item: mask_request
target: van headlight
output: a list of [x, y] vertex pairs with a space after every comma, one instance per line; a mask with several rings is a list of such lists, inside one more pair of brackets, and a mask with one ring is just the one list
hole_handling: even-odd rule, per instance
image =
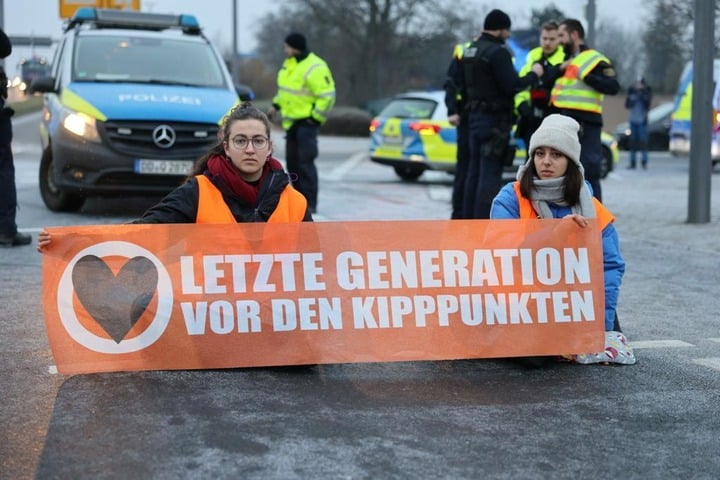
[[88, 141], [100, 143], [100, 139], [96, 127], [96, 119], [84, 113], [78, 112], [67, 112], [63, 120], [62, 125], [68, 131]]

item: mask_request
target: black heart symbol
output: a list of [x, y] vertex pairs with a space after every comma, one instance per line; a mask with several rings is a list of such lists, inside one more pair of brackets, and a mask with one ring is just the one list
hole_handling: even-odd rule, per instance
[[117, 344], [121, 341], [145, 311], [153, 297], [157, 286], [158, 274], [154, 264], [149, 259], [142, 257], [135, 257], [129, 260], [115, 276], [103, 259], [93, 255], [87, 255], [78, 260], [73, 269], [72, 280], [75, 292], [82, 305], [95, 320], [113, 339]]

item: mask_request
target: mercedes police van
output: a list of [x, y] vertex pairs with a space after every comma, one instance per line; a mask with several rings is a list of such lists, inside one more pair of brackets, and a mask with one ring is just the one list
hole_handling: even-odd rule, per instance
[[53, 60], [51, 76], [34, 80], [33, 91], [44, 93], [44, 108], [40, 129], [43, 150], [38, 181], [45, 206], [54, 211], [77, 211], [88, 197], [95, 196], [166, 193], [182, 182], [195, 160], [215, 143], [222, 118], [240, 100], [250, 99], [252, 91], [234, 84], [220, 53], [202, 33], [195, 16], [155, 14], [123, 10], [107, 10], [83, 7], [79, 9], [66, 26]]

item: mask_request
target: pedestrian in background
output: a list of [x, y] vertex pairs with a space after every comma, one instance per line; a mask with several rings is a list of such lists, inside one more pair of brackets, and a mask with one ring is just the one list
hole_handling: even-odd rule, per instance
[[277, 76], [278, 91], [273, 100], [273, 106], [270, 111], [271, 117], [278, 112], [282, 115], [282, 125], [286, 132], [286, 164], [295, 186], [307, 199], [311, 213], [316, 213], [319, 186], [317, 169], [314, 161], [318, 155], [318, 129], [327, 119], [328, 114], [335, 104], [335, 83], [329, 67], [323, 59], [308, 50], [306, 38], [300, 33], [294, 32], [286, 36], [284, 47], [286, 58]]
[[648, 164], [648, 113], [652, 100], [652, 92], [650, 87], [646, 83], [644, 78], [640, 78], [629, 88], [625, 102], [625, 108], [629, 110], [629, 115], [628, 122], [630, 126], [630, 162], [627, 168], [632, 169], [636, 168], [637, 153], [641, 152], [641, 164], [643, 169], [646, 169]]
[[[132, 223], [144, 224], [287, 222], [313, 221], [305, 198], [290, 185], [290, 180], [281, 163], [272, 156], [273, 146], [270, 135], [271, 129], [269, 120], [265, 114], [247, 101], [235, 107], [224, 120], [218, 135], [218, 143], [196, 162], [192, 172], [185, 183], [174, 190]], [[51, 244], [51, 235], [44, 229], [38, 236], [38, 250], [42, 251]]]
[[581, 21], [574, 19], [566, 19], [560, 23], [558, 31], [561, 44], [567, 57], [561, 65], [551, 68], [546, 78], [554, 79], [550, 102], [552, 112], [567, 115], [575, 119], [581, 126], [580, 140], [582, 147], [580, 160], [585, 170], [585, 178], [590, 182], [595, 196], [602, 201], [602, 194], [600, 181], [602, 172], [602, 147], [601, 136], [603, 121], [602, 117], [604, 94], [615, 95], [620, 89], [616, 74], [610, 60], [600, 52], [590, 48], [584, 43], [585, 33]]
[[[517, 120], [515, 135], [523, 140], [524, 148], [527, 150], [531, 136], [540, 125], [544, 117], [548, 114], [552, 82], [540, 77], [537, 86], [522, 91], [515, 96], [515, 106], [518, 119]], [[562, 64], [565, 58], [564, 51], [560, 43], [558, 30], [559, 26], [556, 21], [550, 20], [542, 25], [540, 35], [540, 45], [528, 51], [526, 63], [519, 72], [520, 77], [527, 74], [535, 63], [540, 63], [546, 71], [551, 67]]]
[[[0, 246], [5, 247], [19, 246], [30, 244], [32, 239], [30, 235], [19, 232], [16, 225], [17, 197], [14, 161], [11, 144], [13, 135], [11, 118], [15, 111], [7, 105], [8, 92], [7, 88], [8, 80], [4, 68], [0, 65]], [[4, 59], [12, 53], [12, 45], [4, 31], [0, 29], [0, 58]]]
[[469, 219], [488, 219], [492, 201], [502, 185], [502, 173], [510, 151], [509, 142], [513, 121], [514, 97], [518, 91], [535, 83], [544, 71], [539, 64], [533, 65], [532, 70], [524, 77], [520, 78], [514, 68], [512, 56], [504, 42], [510, 37], [511, 18], [503, 11], [494, 8], [485, 18], [482, 33], [463, 53], [462, 66], [453, 78], [469, 111], [470, 143], [470, 159], [465, 183], [463, 216]]
[[571, 218], [580, 229], [588, 226], [588, 218], [598, 218], [602, 231], [602, 239], [605, 303], [604, 325], [606, 350], [598, 353], [575, 355], [571, 358], [578, 363], [610, 363], [635, 364], [634, 352], [621, 332], [616, 312], [621, 282], [625, 271], [625, 262], [619, 248], [618, 234], [614, 226], [614, 217], [592, 193], [590, 185], [584, 178], [584, 169], [581, 161], [581, 144], [578, 137], [580, 126], [574, 119], [564, 115], [554, 114], [545, 118], [529, 142], [529, 160], [517, 171], [516, 182], [505, 185], [494, 200], [491, 212], [492, 219], [526, 219]]
[[445, 102], [448, 114], [448, 122], [456, 128], [457, 145], [456, 158], [456, 164], [453, 181], [451, 219], [461, 219], [465, 218], [463, 211], [465, 184], [470, 156], [469, 133], [469, 118], [468, 111], [460, 91], [455, 83], [454, 79], [462, 67], [462, 59], [465, 49], [469, 48], [472, 42], [467, 42], [464, 44], [460, 43], [455, 46], [452, 58], [448, 68], [446, 81], [444, 85], [445, 94]]

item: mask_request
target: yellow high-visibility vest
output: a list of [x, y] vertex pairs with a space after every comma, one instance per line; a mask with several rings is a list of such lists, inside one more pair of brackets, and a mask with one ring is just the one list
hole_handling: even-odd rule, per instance
[[588, 49], [577, 55], [565, 70], [564, 75], [557, 80], [552, 90], [550, 104], [556, 108], [577, 110], [601, 114], [604, 95], [586, 84], [583, 80], [600, 62], [604, 61], [609, 64], [611, 62], [605, 56], [593, 49]]

